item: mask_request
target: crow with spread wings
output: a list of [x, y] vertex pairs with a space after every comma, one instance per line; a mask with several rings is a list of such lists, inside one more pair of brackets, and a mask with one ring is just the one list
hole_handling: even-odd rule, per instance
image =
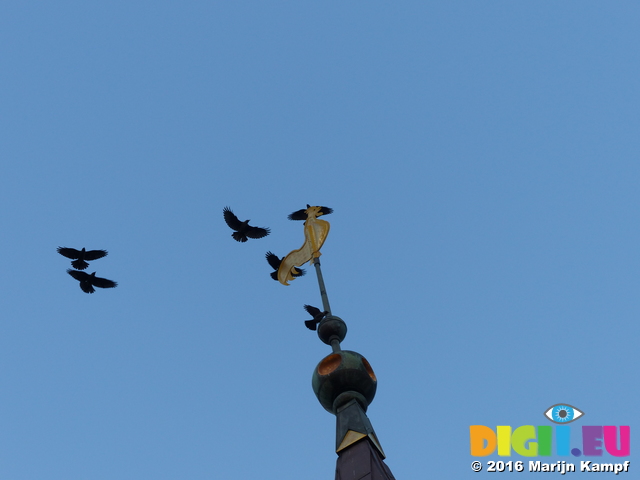
[[100, 277], [96, 277], [94, 272], [90, 275], [85, 272], [74, 270], [68, 269], [67, 273], [80, 282], [80, 288], [86, 293], [91, 294], [95, 292], [94, 286], [101, 288], [113, 288], [117, 286], [117, 282]]
[[230, 228], [236, 231], [231, 235], [237, 242], [247, 242], [248, 238], [257, 239], [265, 237], [270, 234], [270, 229], [251, 226], [248, 224], [251, 220], [246, 220], [242, 222], [235, 216], [229, 207], [224, 207], [223, 212], [225, 221]]
[[72, 248], [62, 247], [58, 247], [57, 252], [66, 257], [75, 260], [71, 262], [72, 266], [78, 270], [85, 270], [89, 265], [86, 260], [92, 261], [104, 257], [109, 253], [105, 250], [91, 250], [87, 251], [84, 247], [81, 251]]
[[323, 318], [330, 312], [326, 311], [321, 311], [316, 307], [309, 305], [304, 305], [303, 307], [314, 319], [304, 321], [305, 326], [311, 330], [316, 330], [318, 325]]
[[[278, 280], [278, 270], [282, 261], [282, 260], [270, 251], [268, 251], [265, 256], [269, 264], [274, 270], [270, 275], [273, 280]], [[304, 276], [306, 273], [304, 269], [296, 268], [294, 266], [294, 271], [292, 274], [293, 277], [297, 277]]]
[[[307, 203], [307, 208], [296, 211], [290, 214], [288, 217], [289, 220], [296, 220], [300, 221], [303, 220], [307, 220], [308, 216], [308, 210], [312, 207]], [[312, 208], [317, 209], [316, 217], [323, 215], [327, 215], [333, 213], [333, 209], [328, 207], [320, 206]]]

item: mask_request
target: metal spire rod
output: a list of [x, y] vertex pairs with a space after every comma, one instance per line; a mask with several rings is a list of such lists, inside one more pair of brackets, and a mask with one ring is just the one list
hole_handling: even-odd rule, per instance
[[320, 262], [318, 257], [314, 257], [313, 263], [315, 267], [317, 275], [319, 287], [323, 305], [323, 309], [328, 312], [328, 315], [331, 315], [331, 310], [323, 278], [320, 266]]

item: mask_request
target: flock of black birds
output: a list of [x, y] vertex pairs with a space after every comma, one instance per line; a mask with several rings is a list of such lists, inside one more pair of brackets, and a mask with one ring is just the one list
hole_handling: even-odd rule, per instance
[[[231, 236], [237, 241], [243, 243], [248, 241], [248, 238], [259, 239], [269, 235], [271, 229], [258, 227], [249, 225], [250, 220], [240, 221], [228, 206], [223, 209], [223, 216], [226, 223], [234, 232]], [[304, 322], [306, 327], [312, 330], [316, 330], [319, 323], [328, 313], [327, 311], [321, 312], [318, 308], [308, 305], [304, 305], [304, 308], [313, 318]], [[277, 273], [281, 263], [284, 257], [280, 258], [269, 250], [265, 255], [267, 262], [275, 270], [269, 274], [273, 280], [278, 280]], [[307, 203], [307, 209], [301, 209], [290, 214], [287, 219], [301, 221], [307, 219], [307, 215], [306, 210], [311, 207]], [[295, 267], [294, 277], [300, 277], [305, 275], [305, 270]], [[331, 214], [333, 209], [326, 207], [321, 207], [320, 214], [323, 215]]]
[[84, 247], [80, 251], [72, 248], [62, 247], [58, 247], [57, 251], [62, 255], [73, 260], [70, 264], [77, 270], [67, 269], [67, 273], [80, 282], [80, 288], [86, 293], [90, 294], [96, 292], [93, 287], [106, 288], [113, 288], [117, 286], [117, 282], [107, 279], [95, 276], [96, 271], [89, 275], [84, 271], [89, 265], [86, 260], [91, 261], [104, 257], [109, 253], [105, 250], [91, 250], [87, 251]]
[[[83, 271], [90, 265], [86, 261], [92, 261], [108, 256], [107, 250], [78, 250], [66, 247], [58, 247], [56, 251], [67, 258], [72, 259], [71, 265], [75, 270], [67, 269], [67, 273], [80, 283], [79, 285], [83, 292], [90, 294], [95, 292], [94, 287], [103, 288], [113, 288], [117, 286], [117, 282], [101, 277], [96, 277], [96, 272], [89, 274]], [[271, 229], [252, 226], [248, 224], [250, 220], [240, 221], [228, 206], [223, 211], [223, 217], [228, 226], [233, 230], [232, 237], [237, 241], [242, 243], [247, 242], [249, 238], [254, 239], [259, 239], [269, 235]], [[304, 309], [314, 318], [303, 323], [311, 330], [316, 330], [318, 324], [329, 313], [309, 305], [304, 305]], [[278, 281], [277, 272], [284, 257], [280, 258], [269, 250], [265, 255], [267, 261], [274, 271], [270, 273], [271, 279]], [[288, 216], [289, 220], [307, 220], [306, 208], [292, 213]], [[305, 276], [305, 270], [295, 267], [294, 277]], [[328, 207], [321, 207], [320, 213], [324, 215], [332, 213], [332, 209]]]

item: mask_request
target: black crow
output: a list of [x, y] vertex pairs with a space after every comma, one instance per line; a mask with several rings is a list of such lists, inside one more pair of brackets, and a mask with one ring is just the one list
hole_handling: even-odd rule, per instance
[[232, 236], [237, 242], [246, 242], [248, 238], [258, 239], [267, 236], [270, 232], [269, 228], [265, 228], [255, 227], [248, 225], [249, 220], [242, 222], [233, 214], [229, 207], [224, 207], [223, 212], [224, 218], [228, 226], [235, 231]]
[[304, 305], [304, 308], [314, 319], [305, 321], [305, 326], [311, 330], [316, 330], [317, 326], [322, 319], [330, 312], [327, 311], [321, 312], [318, 308], [308, 305]]
[[[278, 258], [276, 255], [269, 251], [265, 255], [269, 264], [275, 271], [270, 274], [272, 279], [278, 281], [278, 270], [283, 259]], [[302, 269], [294, 267], [295, 269], [295, 273], [293, 273], [293, 277], [297, 277], [304, 276], [306, 272]]]
[[113, 288], [117, 286], [117, 282], [100, 277], [96, 277], [94, 272], [90, 275], [85, 272], [74, 270], [68, 269], [67, 273], [80, 282], [80, 288], [86, 293], [94, 293], [95, 289], [92, 287], [95, 286], [101, 288]]
[[105, 250], [91, 250], [87, 251], [83, 247], [81, 251], [72, 248], [58, 247], [57, 252], [70, 259], [75, 259], [71, 263], [73, 267], [79, 270], [84, 270], [90, 265], [85, 260], [92, 261], [104, 257], [109, 253]]
[[[307, 208], [299, 210], [290, 214], [288, 217], [289, 220], [307, 220], [307, 209], [311, 207], [308, 203]], [[331, 214], [333, 211], [333, 209], [328, 207], [319, 207], [320, 209], [318, 216]]]

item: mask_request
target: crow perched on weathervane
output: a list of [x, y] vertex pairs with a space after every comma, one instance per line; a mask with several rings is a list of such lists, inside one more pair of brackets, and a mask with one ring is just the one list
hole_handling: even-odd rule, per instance
[[105, 250], [91, 250], [87, 251], [84, 247], [81, 251], [72, 248], [58, 247], [57, 250], [62, 256], [75, 260], [71, 262], [72, 266], [78, 270], [85, 270], [90, 265], [85, 260], [92, 261], [104, 257], [109, 253]]
[[[274, 270], [270, 275], [273, 280], [278, 280], [277, 274], [282, 260], [270, 251], [268, 251], [265, 256], [269, 264]], [[304, 276], [306, 272], [304, 269], [296, 268], [293, 274], [292, 272], [293, 277], [297, 277]]]
[[[312, 207], [307, 203], [307, 208], [296, 211], [290, 214], [288, 217], [289, 220], [307, 220], [308, 216], [307, 210]], [[319, 209], [316, 216], [327, 215], [333, 213], [333, 209], [328, 207], [324, 207], [314, 207]]]
[[90, 294], [95, 292], [94, 286], [101, 288], [113, 288], [117, 286], [117, 282], [103, 278], [95, 276], [96, 271], [89, 275], [85, 272], [74, 270], [68, 269], [67, 273], [80, 282], [80, 288], [86, 293]]
[[261, 228], [248, 225], [249, 220], [242, 222], [233, 214], [229, 207], [224, 207], [223, 212], [225, 221], [230, 228], [236, 231], [231, 235], [237, 242], [247, 242], [247, 238], [258, 239], [267, 236], [270, 232], [270, 228]]
[[304, 322], [306, 327], [310, 329], [315, 331], [319, 322], [330, 312], [326, 311], [322, 312], [317, 308], [310, 305], [304, 305], [304, 309], [314, 318], [311, 320], [307, 320]]

